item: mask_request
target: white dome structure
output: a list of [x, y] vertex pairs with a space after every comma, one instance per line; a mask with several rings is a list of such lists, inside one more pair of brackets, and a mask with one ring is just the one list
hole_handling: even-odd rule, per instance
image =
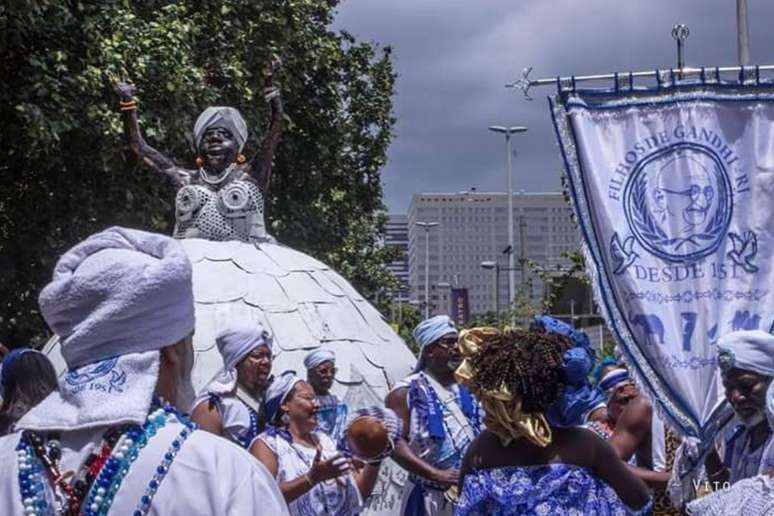
[[[311, 350], [323, 348], [336, 352], [337, 375], [332, 391], [353, 410], [373, 405], [381, 405], [392, 386], [411, 372], [416, 359], [407, 346], [372, 305], [359, 294], [343, 277], [318, 260], [285, 246], [267, 241], [255, 243], [188, 238], [180, 241], [193, 263], [193, 283], [196, 313], [194, 384], [197, 391], [203, 388], [222, 366], [222, 360], [215, 344], [215, 335], [233, 323], [259, 322], [274, 334], [274, 374], [291, 368], [304, 375], [303, 357]], [[406, 472], [389, 460], [382, 464], [379, 481], [370, 499], [370, 508], [365, 514], [395, 514], [400, 508], [400, 491], [406, 480]], [[66, 369], [57, 340], [53, 338], [44, 349], [60, 374]]]
[[[224, 365], [215, 342], [216, 334], [232, 325], [259, 322], [273, 334], [273, 374], [292, 369], [305, 376], [303, 358], [312, 350], [324, 348], [335, 352], [337, 372], [332, 391], [353, 410], [382, 404], [390, 389], [411, 372], [416, 360], [407, 346], [372, 305], [336, 272], [316, 259], [278, 243], [266, 231], [263, 215], [265, 189], [268, 185], [273, 153], [281, 130], [282, 110], [277, 94], [271, 94], [272, 120], [268, 134], [268, 151], [258, 163], [233, 163], [221, 171], [208, 171], [206, 158], [202, 168], [191, 170], [169, 165], [171, 160], [158, 158], [159, 152], [138, 155], [152, 170], [170, 177], [177, 188], [175, 236], [187, 252], [193, 265], [193, 286], [196, 311], [194, 385], [199, 392]], [[364, 514], [397, 514], [400, 508], [401, 492], [407, 473], [388, 459], [382, 464], [379, 480]], [[226, 118], [244, 123], [239, 113], [224, 107], [210, 109], [224, 111], [217, 117], [209, 116], [207, 123], [194, 129], [199, 144], [199, 136]], [[142, 139], [134, 110], [124, 112], [125, 120], [136, 129], [127, 135], [141, 150], [150, 148]], [[66, 369], [57, 340], [53, 338], [44, 349], [60, 374]], [[222, 153], [222, 139], [234, 138], [233, 131], [214, 140], [213, 154]], [[261, 171], [266, 173], [265, 184], [255, 179]], [[237, 132], [242, 145], [246, 137], [242, 130]]]

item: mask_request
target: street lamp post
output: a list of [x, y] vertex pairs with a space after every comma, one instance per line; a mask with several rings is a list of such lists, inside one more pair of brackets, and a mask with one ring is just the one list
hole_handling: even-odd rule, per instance
[[507, 127], [499, 126], [491, 126], [487, 129], [494, 132], [505, 134], [507, 159], [507, 182], [508, 204], [508, 243], [511, 249], [508, 260], [509, 278], [509, 305], [513, 303], [513, 299], [515, 290], [515, 272], [513, 251], [514, 247], [513, 207], [512, 169], [511, 146], [511, 134], [528, 131], [526, 127], [518, 126]]
[[439, 222], [428, 222], [416, 221], [414, 225], [424, 228], [425, 232], [425, 308], [425, 319], [429, 318], [429, 231], [431, 227], [439, 226]]
[[494, 298], [495, 296], [494, 305], [494, 309], [496, 318], [499, 322], [499, 315], [500, 311], [499, 302], [499, 278], [500, 268], [499, 264], [495, 261], [482, 261], [480, 264], [482, 268], [487, 269], [493, 269], [495, 274], [494, 275]]

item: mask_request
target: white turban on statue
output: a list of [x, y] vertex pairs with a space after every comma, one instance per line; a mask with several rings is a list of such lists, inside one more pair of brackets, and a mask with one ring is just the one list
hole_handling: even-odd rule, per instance
[[332, 351], [323, 349], [319, 349], [311, 352], [304, 358], [304, 365], [307, 370], [312, 369], [328, 361], [335, 363], [336, 359], [336, 354]]
[[[194, 330], [194, 304], [191, 278], [192, 266], [180, 244], [171, 238], [158, 234], [118, 227], [114, 227], [89, 237], [65, 253], [56, 264], [52, 280], [39, 295], [39, 304], [43, 317], [60, 340], [62, 354], [70, 372], [60, 381], [60, 388], [22, 418], [17, 427], [37, 430], [86, 428], [111, 424], [144, 422], [156, 387], [160, 363], [159, 350], [188, 338]], [[193, 353], [189, 346], [185, 347], [184, 366], [192, 365]]]
[[209, 129], [215, 127], [222, 127], [230, 131], [239, 144], [239, 152], [243, 149], [248, 137], [247, 125], [239, 111], [232, 107], [222, 106], [209, 107], [202, 112], [197, 119], [194, 126], [194, 139], [196, 148], [199, 150], [204, 133]]
[[734, 331], [721, 337], [718, 341], [718, 361], [721, 372], [725, 372], [733, 368], [751, 371], [765, 376], [774, 377], [774, 335], [761, 330]]

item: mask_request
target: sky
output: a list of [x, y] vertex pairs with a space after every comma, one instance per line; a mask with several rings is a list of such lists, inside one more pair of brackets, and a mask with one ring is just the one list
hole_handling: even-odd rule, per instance
[[[390, 213], [406, 213], [414, 192], [459, 192], [475, 187], [479, 191], [506, 191], [504, 136], [487, 131], [489, 125], [524, 125], [529, 131], [512, 137], [514, 152], [514, 191], [540, 192], [559, 191], [562, 166], [545, 97], [555, 90], [551, 87], [534, 88], [531, 101], [504, 85], [520, 78], [523, 67], [533, 66], [531, 78], [594, 74], [675, 67], [677, 49], [670, 32], [676, 23], [685, 23], [691, 32], [685, 47], [686, 66], [732, 66], [737, 65], [736, 0], [343, 0], [332, 28], [346, 30], [359, 39], [392, 47], [397, 78], [394, 112], [397, 119], [387, 164], [382, 173], [386, 205]], [[751, 64], [774, 64], [774, 30], [774, 1], [748, 0]]]

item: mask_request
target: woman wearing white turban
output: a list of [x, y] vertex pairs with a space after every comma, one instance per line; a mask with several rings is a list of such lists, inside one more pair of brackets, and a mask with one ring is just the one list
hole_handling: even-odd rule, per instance
[[222, 331], [215, 340], [223, 359], [224, 365], [198, 397], [191, 418], [203, 429], [227, 438], [244, 448], [249, 449], [252, 443], [264, 429], [266, 420], [263, 408], [265, 391], [271, 382], [272, 346], [272, 336], [258, 323], [250, 325], [236, 326]]
[[319, 406], [312, 386], [295, 375], [293, 371], [286, 371], [274, 380], [267, 391], [266, 409], [272, 426], [258, 438], [250, 450], [275, 477], [285, 498], [292, 516], [348, 516], [359, 513], [373, 490], [378, 477], [379, 465], [365, 464], [358, 470], [354, 472], [351, 460], [339, 452], [335, 443], [324, 433], [315, 431]]

